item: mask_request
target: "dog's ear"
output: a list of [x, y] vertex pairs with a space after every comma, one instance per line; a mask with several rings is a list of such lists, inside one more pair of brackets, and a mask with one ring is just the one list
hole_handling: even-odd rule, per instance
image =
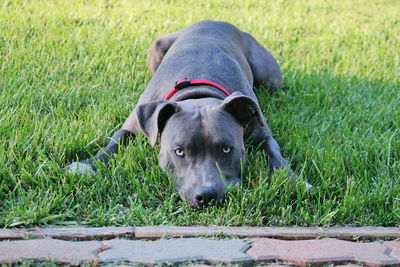
[[257, 103], [249, 97], [246, 96], [238, 92], [234, 92], [233, 94], [226, 98], [221, 105], [222, 110], [223, 109], [232, 115], [238, 120], [241, 125], [245, 127], [246, 125], [254, 120], [256, 120], [260, 126], [264, 126], [264, 122], [262, 114], [260, 109]]
[[150, 143], [154, 146], [156, 144], [158, 136], [160, 135], [164, 128], [169, 118], [174, 114], [179, 111], [179, 105], [174, 101], [169, 101], [164, 100], [160, 101], [151, 102], [144, 104], [138, 106], [136, 110], [137, 114], [137, 118], [141, 129], [146, 136], [150, 139]]

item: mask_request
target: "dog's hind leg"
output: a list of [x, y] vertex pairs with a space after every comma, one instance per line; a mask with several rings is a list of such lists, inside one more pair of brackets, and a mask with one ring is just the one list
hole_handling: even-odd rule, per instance
[[278, 64], [274, 57], [249, 34], [244, 32], [245, 37], [247, 45], [247, 60], [251, 68], [253, 74], [254, 82], [254, 86], [262, 85], [266, 85], [273, 90], [278, 90], [282, 85], [282, 78], [280, 69]]
[[180, 32], [176, 32], [160, 37], [153, 42], [151, 46], [150, 51], [148, 62], [148, 66], [151, 74], [154, 75], [159, 65], [161, 64], [162, 60], [167, 52], [171, 46], [175, 41], [177, 38]]

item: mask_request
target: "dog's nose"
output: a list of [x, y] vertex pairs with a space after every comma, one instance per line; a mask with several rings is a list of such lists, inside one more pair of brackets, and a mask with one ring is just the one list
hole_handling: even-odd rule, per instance
[[218, 199], [218, 193], [216, 189], [212, 187], [201, 187], [196, 191], [195, 196], [195, 200], [198, 206], [201, 207], [207, 206], [210, 202], [214, 201], [215, 203]]

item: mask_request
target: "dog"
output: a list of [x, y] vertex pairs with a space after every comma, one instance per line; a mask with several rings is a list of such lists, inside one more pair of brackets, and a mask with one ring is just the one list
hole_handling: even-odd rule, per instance
[[187, 200], [193, 207], [204, 207], [212, 202], [219, 203], [225, 198], [227, 187], [238, 184], [245, 156], [244, 142], [257, 146], [267, 154], [271, 171], [288, 167], [288, 175], [291, 179], [294, 175], [281, 153], [279, 145], [274, 139], [260, 108], [252, 86], [265, 85], [273, 91], [279, 91], [282, 84], [280, 67], [274, 57], [248, 33], [241, 31], [230, 23], [217, 21], [200, 21], [177, 32], [163, 36], [155, 40], [150, 48], [149, 67], [152, 77], [146, 89], [139, 99], [137, 105], [120, 129], [112, 137], [110, 142], [92, 158], [71, 164], [67, 169], [81, 174], [96, 173], [95, 161], [107, 163], [118, 150], [118, 146], [126, 143], [129, 138], [138, 135], [140, 131], [148, 138], [153, 146], [160, 138], [160, 149], [159, 158], [161, 167], [165, 169], [173, 181], [176, 189], [182, 199]]

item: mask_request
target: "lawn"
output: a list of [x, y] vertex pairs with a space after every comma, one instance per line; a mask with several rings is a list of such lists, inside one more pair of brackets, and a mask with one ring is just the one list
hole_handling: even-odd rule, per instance
[[[315, 226], [342, 225], [400, 226], [400, 5], [399, 1], [363, 0], [238, 1], [26, 1], [0, 0], [0, 228], [20, 227], [82, 225], [98, 226], [115, 225], [277, 225]], [[225, 20], [250, 33], [272, 52], [282, 67], [285, 93], [271, 95], [263, 88], [257, 88], [261, 107], [278, 142], [300, 179], [295, 185], [287, 181], [281, 171], [270, 176], [265, 155], [249, 150], [242, 186], [231, 189], [224, 205], [197, 210], [190, 207], [175, 193], [171, 182], [158, 165], [158, 146], [152, 148], [144, 137], [140, 136], [119, 153], [111, 167], [100, 167], [99, 175], [81, 177], [63, 172], [63, 168], [78, 159], [87, 158], [107, 143], [108, 138], [126, 119], [151, 77], [146, 64], [149, 46], [155, 38], [203, 19]], [[305, 181], [314, 185], [313, 191], [307, 192], [304, 186]]]

